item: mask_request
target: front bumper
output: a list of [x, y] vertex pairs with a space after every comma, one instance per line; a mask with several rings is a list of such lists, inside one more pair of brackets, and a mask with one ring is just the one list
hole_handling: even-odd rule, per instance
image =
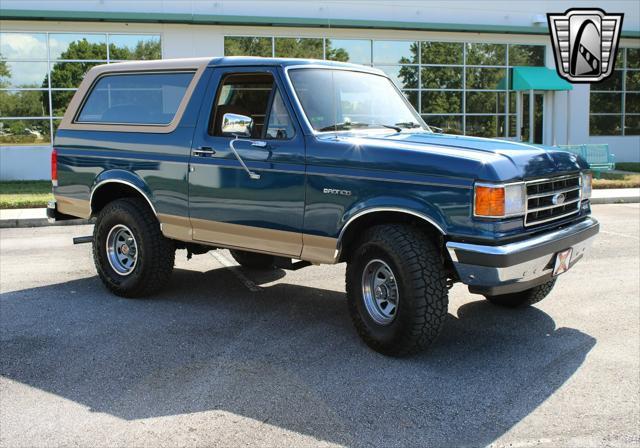
[[525, 240], [498, 246], [493, 246], [454, 242], [447, 242], [448, 251], [461, 282], [469, 286], [469, 292], [488, 295], [498, 295], [522, 291], [551, 280], [556, 254], [566, 249], [573, 248], [570, 264], [570, 268], [584, 257], [599, 230], [599, 223], [594, 219], [589, 217], [583, 221]]

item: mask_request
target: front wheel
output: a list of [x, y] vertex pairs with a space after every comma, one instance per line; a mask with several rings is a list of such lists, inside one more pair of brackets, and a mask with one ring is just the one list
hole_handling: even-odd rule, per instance
[[357, 331], [366, 344], [380, 353], [391, 356], [404, 356], [423, 350], [433, 342], [440, 332], [447, 314], [448, 302], [448, 291], [441, 253], [425, 233], [411, 226], [398, 224], [372, 227], [362, 238], [359, 246], [348, 262], [346, 278], [346, 288], [350, 314]]
[[114, 201], [105, 206], [98, 216], [94, 227], [93, 248], [93, 257], [99, 277], [107, 288], [117, 295], [131, 298], [151, 295], [161, 289], [168, 281], [174, 265], [175, 249], [173, 242], [162, 235], [159, 224], [146, 202], [136, 198], [122, 198]]
[[543, 300], [551, 291], [555, 285], [556, 279], [550, 281], [529, 289], [515, 293], [491, 296], [485, 294], [485, 298], [495, 305], [511, 308], [530, 306]]

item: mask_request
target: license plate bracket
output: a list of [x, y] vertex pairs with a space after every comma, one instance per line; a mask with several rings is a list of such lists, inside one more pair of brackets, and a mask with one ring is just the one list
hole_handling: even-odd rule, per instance
[[555, 277], [569, 270], [572, 256], [573, 248], [571, 248], [558, 252], [556, 255], [554, 267], [552, 275]]

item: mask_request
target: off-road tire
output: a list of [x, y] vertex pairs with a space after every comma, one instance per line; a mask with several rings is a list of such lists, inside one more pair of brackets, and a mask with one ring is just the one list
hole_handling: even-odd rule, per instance
[[274, 268], [275, 259], [272, 255], [256, 253], [246, 251], [234, 250], [230, 250], [230, 252], [233, 257], [241, 266], [254, 270], [269, 270]]
[[556, 279], [550, 281], [540, 285], [520, 292], [495, 296], [485, 295], [485, 298], [495, 305], [511, 308], [530, 306], [543, 300], [551, 291], [555, 285]]
[[[99, 277], [107, 288], [116, 295], [131, 298], [137, 298], [151, 295], [164, 287], [167, 283], [173, 270], [175, 257], [175, 246], [173, 242], [162, 235], [159, 223], [146, 202], [137, 198], [122, 198], [114, 201], [106, 205], [98, 215], [94, 229], [93, 238], [93, 258]], [[111, 228], [119, 224], [127, 226], [135, 237], [138, 251], [137, 260], [132, 272], [127, 275], [119, 275], [111, 266], [107, 258], [106, 241]]]
[[[423, 231], [410, 225], [394, 224], [373, 227], [364, 234], [348, 262], [346, 276], [346, 287], [349, 311], [357, 332], [366, 344], [374, 350], [389, 356], [407, 356], [426, 349], [438, 336], [447, 316], [448, 304], [448, 295], [447, 280], [441, 252]], [[392, 270], [398, 286], [398, 297], [396, 313], [391, 323], [382, 325], [373, 320], [366, 308], [363, 296], [363, 272], [369, 261], [378, 259], [384, 261]]]

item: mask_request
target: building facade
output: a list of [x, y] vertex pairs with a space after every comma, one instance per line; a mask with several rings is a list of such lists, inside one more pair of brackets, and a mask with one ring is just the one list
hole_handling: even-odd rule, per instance
[[555, 74], [555, 62], [546, 23], [546, 13], [592, 5], [580, 2], [428, 1], [330, 1], [308, 2], [282, 1], [142, 1], [125, 3], [117, 0], [55, 1], [23, 1], [3, 0], [0, 21], [0, 179], [48, 179], [52, 136], [74, 92], [89, 67], [126, 60], [203, 56], [244, 55], [330, 59], [374, 66], [384, 71], [395, 81], [427, 123], [451, 133], [526, 141], [549, 145], [608, 143], [618, 161], [640, 161], [640, 5], [633, 1], [612, 1], [603, 6], [608, 12], [624, 12], [625, 16], [614, 75], [603, 83], [592, 85], [564, 83], [565, 87], [533, 85], [526, 89], [518, 88], [513, 79], [523, 67], [539, 67]]

